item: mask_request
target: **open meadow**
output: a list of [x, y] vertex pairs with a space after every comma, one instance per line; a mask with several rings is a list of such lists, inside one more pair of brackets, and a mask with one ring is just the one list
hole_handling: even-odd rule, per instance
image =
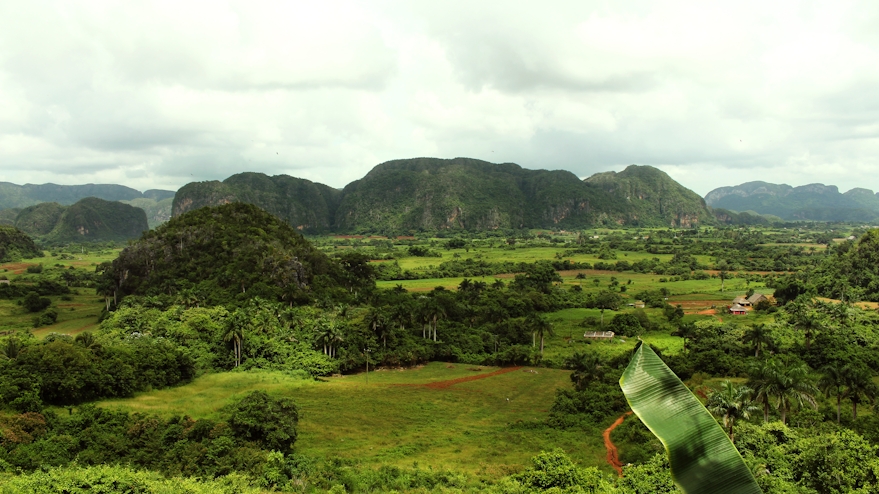
[[[95, 294], [95, 288], [79, 287], [72, 287], [69, 294], [46, 296], [57, 313], [57, 319], [55, 323], [34, 328], [34, 320], [37, 314], [30, 312], [20, 304], [21, 300], [0, 299], [0, 334], [29, 329], [37, 338], [42, 338], [51, 333], [75, 335], [81, 332], [96, 329], [101, 311], [104, 306], [104, 298]], [[82, 252], [53, 255], [47, 251], [44, 257], [0, 264], [0, 273], [12, 281], [20, 281], [26, 284], [30, 283], [28, 269], [40, 266], [43, 273], [52, 269], [69, 270], [81, 270], [92, 274], [101, 262], [111, 261], [117, 257], [121, 249], [98, 249], [88, 252], [83, 248]]]
[[580, 463], [611, 471], [606, 462], [601, 430], [611, 424], [597, 424], [594, 433], [558, 430], [543, 425], [557, 389], [570, 386], [569, 372], [564, 370], [526, 367], [500, 368], [434, 362], [415, 368], [372, 371], [364, 373], [327, 378], [320, 381], [300, 380], [278, 372], [234, 372], [204, 375], [188, 385], [140, 394], [131, 399], [105, 400], [99, 406], [166, 416], [186, 415], [196, 418], [219, 418], [223, 406], [255, 389], [294, 399], [301, 411], [297, 452], [310, 456], [345, 459], [367, 467], [389, 465], [454, 470], [494, 479], [521, 470], [536, 452], [560, 447]]

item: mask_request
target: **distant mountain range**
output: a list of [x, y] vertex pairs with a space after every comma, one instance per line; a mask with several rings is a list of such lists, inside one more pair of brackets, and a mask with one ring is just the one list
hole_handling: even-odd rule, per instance
[[[300, 230], [312, 232], [397, 232], [446, 229], [551, 228], [575, 229], [602, 226], [688, 227], [715, 224], [768, 224], [775, 221], [834, 221], [879, 222], [879, 195], [861, 187], [841, 194], [835, 185], [812, 184], [798, 187], [761, 181], [714, 189], [703, 199], [654, 167], [631, 165], [621, 172], [598, 173], [584, 180], [564, 170], [530, 170], [511, 163], [496, 164], [469, 158], [442, 159], [417, 158], [390, 161], [376, 166], [369, 173], [340, 190], [307, 180], [284, 175], [273, 176], [252, 172], [236, 174], [222, 181], [192, 182], [177, 191], [149, 190], [143, 193], [122, 185], [94, 184], [68, 186], [50, 184], [21, 186], [0, 181], [0, 224], [19, 226], [22, 230], [43, 239], [121, 239], [137, 237], [143, 229], [140, 216], [128, 209], [83, 200], [86, 196], [129, 205], [145, 212], [149, 229], [185, 212], [202, 207], [237, 202], [255, 204]], [[78, 220], [88, 217], [92, 227]], [[125, 221], [112, 220], [116, 214]]]
[[18, 185], [6, 182], [0, 182], [0, 210], [12, 208], [22, 208], [44, 202], [56, 202], [62, 205], [70, 205], [87, 197], [95, 197], [110, 201], [129, 201], [144, 198], [159, 201], [173, 197], [176, 192], [165, 190], [148, 190], [142, 193], [137, 190], [122, 185], [110, 184], [62, 185], [48, 184], [37, 185], [33, 184]]
[[[23, 208], [45, 203], [55, 203], [59, 206], [72, 205], [83, 199], [92, 197], [109, 201], [116, 201], [131, 205], [144, 210], [147, 215], [149, 229], [170, 220], [171, 215], [171, 207], [175, 191], [153, 189], [142, 192], [122, 185], [110, 184], [63, 185], [51, 184], [36, 185], [32, 184], [18, 185], [6, 182], [0, 182], [0, 225], [14, 225]], [[119, 236], [114, 234], [114, 238]]]
[[660, 170], [645, 166], [631, 166], [619, 173], [602, 173], [583, 180], [568, 171], [529, 170], [512, 163], [498, 164], [467, 158], [444, 159], [417, 158], [391, 161], [376, 166], [363, 178], [349, 184], [341, 191], [324, 185], [284, 175], [271, 177], [258, 173], [237, 174], [223, 181], [189, 183], [180, 189], [174, 199], [173, 216], [202, 207], [239, 201], [255, 204], [301, 230], [314, 231], [375, 231], [400, 232], [414, 230], [458, 229], [473, 230], [507, 228], [581, 228], [599, 225], [617, 226], [624, 225], [689, 227], [713, 222], [714, 218], [701, 197], [677, 183]]
[[93, 197], [86, 197], [69, 206], [63, 206], [55, 202], [46, 202], [24, 208], [16, 216], [14, 227], [31, 236], [53, 242], [100, 241], [123, 241], [140, 237], [143, 232], [149, 229], [146, 214], [142, 209], [116, 201], [109, 201]]
[[707, 194], [705, 198], [706, 203], [713, 208], [722, 208], [734, 211], [752, 211], [764, 215], [773, 215], [789, 221], [835, 221], [874, 222], [879, 221], [879, 196], [868, 189], [856, 188], [841, 194], [835, 185], [812, 184], [796, 187], [784, 184], [774, 184], [756, 181], [735, 186], [717, 188]]

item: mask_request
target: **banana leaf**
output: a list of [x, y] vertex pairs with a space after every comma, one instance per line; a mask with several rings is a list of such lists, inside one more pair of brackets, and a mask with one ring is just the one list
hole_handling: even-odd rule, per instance
[[701, 403], [647, 344], [640, 344], [620, 380], [620, 385], [632, 410], [663, 444], [668, 452], [673, 478], [678, 487], [688, 494], [762, 493], [751, 472], [725, 432]]

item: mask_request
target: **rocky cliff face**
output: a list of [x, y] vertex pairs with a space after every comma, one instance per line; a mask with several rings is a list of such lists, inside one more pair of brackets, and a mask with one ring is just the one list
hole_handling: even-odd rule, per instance
[[293, 177], [270, 177], [255, 173], [238, 174], [222, 182], [191, 183], [180, 189], [174, 199], [173, 216], [199, 207], [234, 202], [245, 202], [255, 204], [302, 230], [383, 231], [458, 229], [474, 230], [508, 228], [581, 228], [598, 224], [689, 227], [714, 221], [701, 198], [678, 184], [661, 171], [650, 167], [630, 167], [620, 173], [601, 174], [583, 181], [568, 171], [528, 170], [511, 163], [497, 164], [466, 158], [445, 159], [418, 158], [386, 162], [375, 167], [363, 178], [349, 184], [341, 191]]
[[172, 208], [172, 216], [178, 216], [186, 212], [206, 206], [213, 206], [237, 202], [254, 204], [282, 219], [299, 230], [314, 231], [327, 230], [331, 228], [340, 197], [342, 192], [325, 185], [285, 175], [269, 176], [259, 173], [241, 173], [228, 178], [222, 182], [217, 181], [190, 183], [179, 190], [175, 196]]
[[714, 220], [703, 199], [697, 194], [682, 186], [662, 171], [652, 167], [631, 165], [619, 173], [612, 172], [600, 173], [586, 179], [586, 184], [603, 190], [612, 196], [615, 201], [622, 209], [622, 216], [629, 223], [645, 224], [645, 226], [662, 225], [681, 228], [690, 228], [703, 224], [712, 224]]

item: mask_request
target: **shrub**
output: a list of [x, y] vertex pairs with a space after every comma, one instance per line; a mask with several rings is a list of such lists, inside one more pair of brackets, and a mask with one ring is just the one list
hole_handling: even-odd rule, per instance
[[51, 305], [51, 300], [46, 297], [40, 297], [37, 292], [32, 291], [27, 293], [22, 301], [22, 305], [30, 312], [39, 312]]
[[290, 453], [297, 438], [298, 408], [290, 398], [273, 398], [263, 391], [254, 391], [229, 407], [231, 414], [228, 422], [236, 437], [250, 441], [256, 442], [265, 448]]

